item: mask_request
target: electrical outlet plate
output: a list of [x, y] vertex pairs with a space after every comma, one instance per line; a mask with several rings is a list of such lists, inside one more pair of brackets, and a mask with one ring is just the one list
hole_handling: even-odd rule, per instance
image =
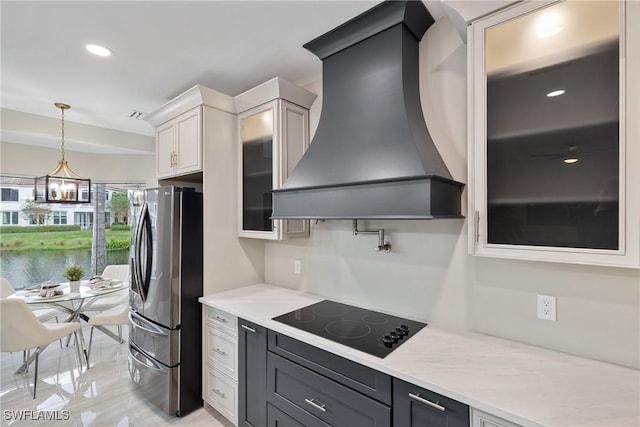
[[299, 275], [301, 274], [301, 261], [296, 259], [295, 261], [294, 259], [294, 274]]
[[540, 319], [556, 321], [556, 299], [554, 296], [538, 295], [537, 298], [537, 317]]

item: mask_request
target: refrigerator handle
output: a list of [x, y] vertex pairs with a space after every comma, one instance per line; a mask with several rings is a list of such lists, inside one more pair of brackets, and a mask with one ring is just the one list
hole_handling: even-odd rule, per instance
[[145, 296], [141, 287], [142, 276], [140, 267], [141, 263], [140, 256], [141, 258], [141, 245], [143, 226], [145, 212], [147, 209], [147, 205], [144, 201], [140, 212], [136, 229], [135, 238], [135, 247], [132, 273], [134, 277], [134, 281], [135, 287], [134, 292], [138, 293], [142, 299], [143, 303], [145, 300]]
[[153, 264], [153, 244], [152, 227], [151, 218], [149, 212], [148, 205], [145, 204], [145, 207], [143, 211], [144, 215], [143, 224], [141, 229], [145, 230], [146, 242], [146, 256], [144, 274], [144, 278], [142, 278], [142, 269], [140, 268], [141, 284], [143, 295], [143, 301], [145, 300], [148, 292], [151, 280], [151, 275]]

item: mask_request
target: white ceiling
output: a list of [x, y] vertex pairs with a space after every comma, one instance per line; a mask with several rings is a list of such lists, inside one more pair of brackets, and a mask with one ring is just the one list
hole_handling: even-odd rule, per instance
[[[2, 1], [0, 5], [1, 21], [1, 108], [60, 119], [60, 112], [52, 103], [63, 102], [73, 106], [66, 113], [65, 120], [152, 137], [153, 129], [145, 121], [128, 118], [133, 110], [149, 113], [193, 85], [200, 84], [233, 96], [275, 76], [281, 76], [302, 86], [321, 78], [321, 61], [301, 46], [307, 42], [373, 6], [378, 1], [194, 1]], [[113, 50], [113, 57], [101, 58], [88, 54], [83, 47], [88, 43], [101, 44]], [[59, 139], [51, 138], [51, 147], [59, 147]]]

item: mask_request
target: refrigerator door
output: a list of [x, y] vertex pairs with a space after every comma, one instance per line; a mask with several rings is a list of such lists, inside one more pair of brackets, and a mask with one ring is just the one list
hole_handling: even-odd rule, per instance
[[131, 379], [135, 386], [134, 390], [146, 399], [150, 401], [168, 414], [179, 414], [180, 405], [179, 396], [179, 389], [180, 367], [178, 366], [171, 368], [167, 367], [148, 356], [143, 352], [134, 344], [130, 342], [129, 347], [129, 374]]
[[130, 312], [129, 317], [129, 333], [130, 341], [148, 356], [169, 367], [177, 366], [180, 361], [180, 330], [173, 330], [162, 327], [147, 320], [134, 312]]
[[130, 302], [133, 310], [150, 320], [171, 329], [177, 328], [180, 324], [180, 253], [182, 212], [181, 207], [182, 192], [173, 186], [146, 190], [144, 203], [137, 221], [136, 233], [133, 246], [133, 281]]

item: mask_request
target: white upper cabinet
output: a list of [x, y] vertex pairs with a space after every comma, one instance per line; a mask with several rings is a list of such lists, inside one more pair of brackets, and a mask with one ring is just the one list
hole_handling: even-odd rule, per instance
[[235, 105], [232, 97], [202, 86], [196, 85], [170, 101], [157, 110], [145, 117], [146, 121], [156, 128], [156, 157], [157, 179], [164, 179], [183, 176], [202, 172], [203, 170], [204, 107], [213, 107], [214, 109], [231, 113], [235, 113]]
[[309, 109], [316, 95], [281, 78], [275, 78], [236, 97], [236, 105], [238, 112], [239, 157], [238, 172], [239, 191], [238, 206], [238, 236], [243, 237], [276, 240], [294, 237], [305, 237], [309, 235], [309, 220], [272, 220], [272, 190], [280, 188], [289, 173], [295, 166], [309, 145]]
[[157, 178], [161, 179], [185, 175], [202, 171], [202, 107], [195, 108], [160, 126], [156, 130], [156, 154]]
[[520, 3], [472, 23], [468, 30], [469, 66], [469, 249], [474, 255], [585, 264], [640, 267], [640, 167], [640, 95], [640, 36], [637, 23], [640, 19], [640, 2], [566, 0], [547, 2], [536, 1]]

